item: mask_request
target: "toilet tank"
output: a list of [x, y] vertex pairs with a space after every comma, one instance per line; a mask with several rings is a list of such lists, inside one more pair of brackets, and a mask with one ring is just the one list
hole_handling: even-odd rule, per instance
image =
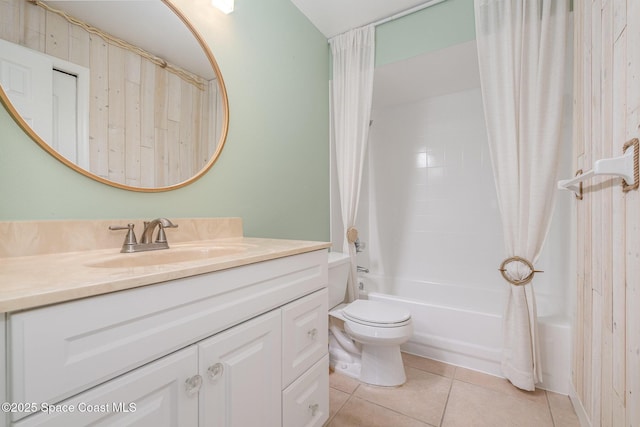
[[330, 309], [344, 302], [346, 290], [347, 290], [347, 283], [350, 267], [350, 258], [348, 254], [337, 252], [328, 252], [328, 279], [329, 307]]

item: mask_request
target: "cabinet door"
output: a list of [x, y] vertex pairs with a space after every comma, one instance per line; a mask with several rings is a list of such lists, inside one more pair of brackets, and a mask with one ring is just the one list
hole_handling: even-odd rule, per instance
[[48, 426], [70, 427], [91, 426], [182, 427], [198, 427], [198, 386], [203, 378], [197, 377], [197, 347], [191, 346], [133, 371], [70, 399], [48, 407], [49, 413], [41, 412], [23, 419], [14, 424], [17, 427]]
[[203, 384], [200, 394], [200, 415], [201, 427], [207, 426], [218, 427], [244, 427], [251, 426], [272, 427], [281, 426], [281, 318], [280, 309], [271, 312], [232, 328], [198, 344], [199, 350], [199, 371], [203, 378]]

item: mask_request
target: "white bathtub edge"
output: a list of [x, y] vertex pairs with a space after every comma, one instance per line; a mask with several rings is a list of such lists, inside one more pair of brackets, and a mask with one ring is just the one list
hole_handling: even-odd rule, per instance
[[415, 333], [410, 340], [400, 348], [405, 352], [435, 360], [449, 364], [485, 373], [495, 376], [502, 377], [500, 369], [500, 349], [494, 349], [487, 347], [479, 346], [435, 336], [423, 335], [417, 336]]
[[[501, 340], [495, 337], [501, 335], [501, 317], [490, 313], [475, 312], [448, 307], [433, 306], [417, 301], [379, 293], [371, 293], [368, 298], [402, 306], [411, 312], [414, 320], [414, 334], [407, 343], [402, 346], [402, 350], [409, 353], [503, 378], [501, 370]], [[543, 383], [537, 384], [538, 388], [566, 395], [570, 394], [570, 321], [563, 322], [555, 318], [539, 317], [539, 333], [541, 360], [543, 368]], [[473, 325], [485, 325], [486, 335], [476, 334], [473, 342], [457, 339], [454, 336], [472, 325], [457, 324], [457, 332], [443, 329], [451, 326], [453, 322], [434, 318], [442, 315], [453, 316], [457, 319], [473, 318]], [[424, 325], [429, 325], [429, 332], [424, 332]]]

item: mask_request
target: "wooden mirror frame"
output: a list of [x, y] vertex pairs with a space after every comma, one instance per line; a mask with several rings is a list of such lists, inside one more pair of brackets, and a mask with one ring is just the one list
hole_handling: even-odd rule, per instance
[[127, 185], [106, 179], [80, 167], [60, 154], [40, 137], [35, 132], [26, 122], [10, 101], [4, 90], [0, 84], [0, 102], [7, 110], [14, 120], [31, 139], [52, 156], [62, 163], [79, 173], [94, 180], [113, 187], [131, 191], [153, 193], [174, 190], [185, 186], [197, 180], [209, 171], [218, 158], [225, 144], [229, 125], [229, 110], [227, 93], [223, 78], [213, 54], [205, 41], [180, 10], [168, 0], [161, 0], [182, 22], [191, 32], [203, 50], [217, 76], [221, 104], [223, 111], [223, 120], [219, 140], [214, 153], [202, 169], [188, 179], [178, 183], [162, 187], [139, 187]]

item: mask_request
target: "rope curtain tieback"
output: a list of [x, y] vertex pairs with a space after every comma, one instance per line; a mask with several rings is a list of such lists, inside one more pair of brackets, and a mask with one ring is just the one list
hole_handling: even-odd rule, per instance
[[[517, 286], [524, 285], [532, 281], [535, 273], [541, 273], [545, 271], [539, 270], [535, 270], [531, 262], [530, 262], [524, 258], [516, 256], [507, 258], [503, 261], [501, 265], [499, 270], [505, 280], [512, 284]], [[530, 272], [527, 276], [522, 279], [515, 279], [509, 276], [506, 268], [506, 265], [513, 262], [519, 262], [526, 265]]]
[[355, 242], [358, 238], [358, 230], [354, 227], [349, 227], [346, 232], [346, 235], [347, 239], [350, 244], [354, 244]]
[[626, 152], [627, 149], [632, 147], [634, 150], [634, 184], [630, 185], [623, 179], [622, 182], [623, 192], [626, 192], [640, 188], [640, 172], [639, 168], [640, 146], [640, 142], [638, 138], [633, 138], [625, 143], [623, 147], [623, 152]]

